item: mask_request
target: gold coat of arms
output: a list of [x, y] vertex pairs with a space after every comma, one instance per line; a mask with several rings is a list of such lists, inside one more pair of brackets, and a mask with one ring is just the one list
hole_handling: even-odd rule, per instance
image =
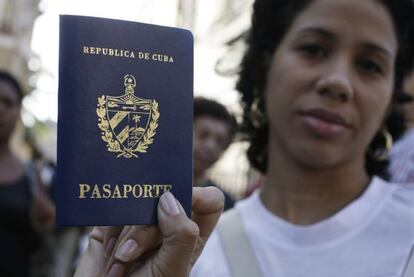
[[160, 114], [158, 110], [158, 104], [155, 100], [140, 98], [134, 95], [134, 89], [136, 85], [135, 77], [131, 75], [124, 75], [124, 81], [125, 91], [124, 95], [116, 96], [103, 95], [98, 98], [98, 106], [97, 110], [98, 120], [98, 125], [101, 131], [101, 137], [103, 141], [107, 143], [107, 151], [119, 153], [116, 158], [122, 157], [129, 158], [138, 157], [138, 153], [146, 153], [149, 146], [153, 141], [158, 125], [158, 121]]

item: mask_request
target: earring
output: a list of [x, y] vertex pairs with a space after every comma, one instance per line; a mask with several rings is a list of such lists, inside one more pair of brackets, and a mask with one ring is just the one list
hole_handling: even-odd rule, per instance
[[266, 123], [266, 117], [263, 111], [261, 110], [259, 102], [260, 101], [259, 98], [256, 98], [253, 102], [251, 107], [250, 118], [251, 121], [253, 126], [258, 129], [262, 128]]
[[382, 162], [380, 161], [384, 161], [387, 159], [390, 152], [393, 144], [393, 140], [391, 135], [388, 130], [384, 127], [383, 127], [380, 132], [384, 139], [384, 147], [382, 148], [376, 149], [372, 151], [369, 152], [372, 157], [376, 160]]

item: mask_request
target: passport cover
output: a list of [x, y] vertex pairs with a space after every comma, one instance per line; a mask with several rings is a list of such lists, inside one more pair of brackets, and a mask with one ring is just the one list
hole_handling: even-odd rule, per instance
[[57, 226], [153, 224], [157, 223], [157, 205], [160, 197], [164, 191], [171, 191], [180, 202], [189, 216], [191, 211], [192, 169], [193, 64], [193, 36], [186, 30], [140, 23], [92, 17], [60, 15], [60, 23], [57, 172]]

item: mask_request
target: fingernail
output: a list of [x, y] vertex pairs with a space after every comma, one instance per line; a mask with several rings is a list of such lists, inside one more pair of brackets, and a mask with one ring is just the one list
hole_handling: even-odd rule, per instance
[[167, 192], [163, 194], [160, 199], [161, 207], [166, 214], [169, 215], [175, 215], [179, 214], [179, 208], [175, 199], [172, 193], [168, 192]]
[[111, 255], [112, 252], [115, 245], [116, 240], [114, 239], [116, 238], [111, 238], [107, 243], [105, 250], [105, 254], [107, 257]]
[[118, 249], [116, 252], [115, 257], [120, 260], [124, 262], [125, 262], [129, 261], [134, 253], [138, 248], [138, 245], [135, 240], [131, 239], [125, 241]]
[[107, 275], [107, 277], [116, 277], [123, 276], [124, 271], [124, 267], [123, 265], [119, 263], [114, 263], [116, 264], [113, 264]]

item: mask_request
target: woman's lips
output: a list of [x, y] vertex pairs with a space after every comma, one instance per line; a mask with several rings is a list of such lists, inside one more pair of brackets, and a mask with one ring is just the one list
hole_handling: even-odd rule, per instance
[[326, 138], [334, 138], [340, 135], [345, 131], [351, 127], [344, 118], [339, 114], [320, 109], [316, 109], [312, 110], [308, 110], [300, 113], [304, 120], [305, 124], [311, 131], [313, 133], [319, 137]]

